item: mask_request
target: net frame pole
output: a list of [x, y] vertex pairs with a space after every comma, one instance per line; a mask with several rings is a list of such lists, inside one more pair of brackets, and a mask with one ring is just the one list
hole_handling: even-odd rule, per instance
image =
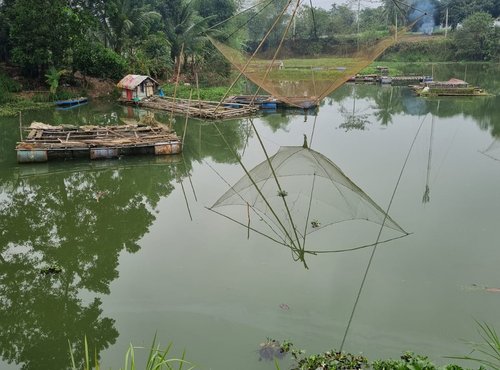
[[[263, 78], [261, 83], [264, 84], [269, 75], [270, 72], [282, 47], [288, 33], [292, 25], [295, 18], [297, 12], [303, 0], [297, 0], [297, 3], [290, 20], [288, 23], [286, 28], [283, 33], [282, 37], [278, 46], [269, 65]], [[258, 88], [251, 100], [252, 102], [253, 103], [261, 89], [261, 88], [258, 84]]]
[[287, 4], [285, 6], [278, 16], [273, 24], [259, 44], [258, 46], [238, 75], [234, 80], [214, 110], [214, 114], [219, 109], [223, 102], [227, 97], [232, 88], [233, 88], [244, 73], [255, 56], [260, 50], [267, 39], [278, 23], [281, 19], [292, 2], [292, 0], [288, 0]]
[[[259, 194], [269, 209], [283, 231], [286, 236], [290, 241], [291, 245], [290, 248], [295, 252], [300, 249], [295, 246], [294, 239], [290, 235], [287, 229], [272, 207], [269, 202], [260, 189], [242, 161], [240, 157], [229, 144], [224, 136], [218, 127], [218, 125], [214, 125], [228, 148], [233, 154], [252, 183], [252, 184]], [[306, 268], [308, 268], [304, 260], [303, 262]], [[254, 130], [256, 128], [253, 126]]]

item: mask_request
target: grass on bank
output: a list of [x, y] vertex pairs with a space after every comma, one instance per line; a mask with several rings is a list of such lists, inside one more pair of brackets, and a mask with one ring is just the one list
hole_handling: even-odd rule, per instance
[[54, 101], [59, 100], [63, 100], [86, 95], [86, 90], [80, 90], [77, 91], [61, 89], [55, 94], [48, 92], [38, 92], [31, 94], [23, 94], [21, 84], [0, 71], [0, 116], [12, 116], [16, 115], [20, 112], [30, 110], [50, 107], [54, 105]]
[[[198, 92], [200, 100], [213, 101], [219, 102], [225, 95], [229, 87], [230, 86], [206, 87], [199, 87], [199, 92], [195, 85], [178, 85], [176, 92], [176, 97], [183, 99], [189, 99], [191, 92], [192, 92], [191, 100], [198, 100]], [[175, 85], [170, 83], [162, 86], [163, 91], [166, 96], [171, 97], [174, 95]], [[239, 85], [232, 89], [228, 95], [238, 95], [244, 93], [244, 89], [240, 83]]]
[[24, 111], [37, 109], [46, 108], [53, 106], [53, 103], [34, 102], [34, 101], [26, 99], [19, 98], [6, 103], [0, 104], [0, 117], [4, 116], [14, 116], [20, 114], [18, 113]]

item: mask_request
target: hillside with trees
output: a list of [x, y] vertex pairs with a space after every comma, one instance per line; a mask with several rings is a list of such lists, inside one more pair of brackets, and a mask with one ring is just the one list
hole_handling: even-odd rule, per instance
[[[18, 68], [25, 77], [44, 80], [50, 69], [80, 72], [85, 76], [117, 79], [130, 72], [150, 75], [158, 79], [171, 79], [178, 66], [188, 81], [197, 72], [205, 85], [222, 85], [230, 77], [230, 66], [209, 42], [207, 35], [222, 37], [243, 50], [252, 50], [272, 24], [276, 15], [286, 4], [288, 0], [256, 0], [252, 2], [237, 0], [41, 0], [0, 0], [0, 62]], [[306, 56], [331, 53], [332, 45], [353, 44], [360, 37], [381, 37], [393, 29], [396, 22], [400, 25], [412, 25], [412, 32], [432, 32], [445, 23], [446, 13], [451, 30], [448, 34], [449, 56], [461, 60], [498, 60], [500, 53], [500, 28], [494, 26], [494, 19], [500, 16], [500, 1], [493, 0], [409, 0], [409, 6], [403, 6], [401, 1], [383, 0], [378, 7], [365, 7], [358, 12], [356, 1], [347, 6], [333, 3], [330, 9], [315, 7], [313, 2], [304, 2], [287, 37], [290, 53]], [[290, 15], [288, 13], [269, 40], [267, 49], [275, 47]], [[415, 22], [415, 9], [424, 9], [429, 15]], [[239, 17], [233, 17], [256, 2], [261, 4]], [[250, 18], [254, 19], [253, 23], [244, 22]]]

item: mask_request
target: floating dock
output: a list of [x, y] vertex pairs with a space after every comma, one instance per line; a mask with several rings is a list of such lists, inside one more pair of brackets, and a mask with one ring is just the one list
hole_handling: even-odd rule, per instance
[[238, 104], [247, 105], [255, 105], [261, 110], [284, 109], [313, 109], [318, 106], [318, 102], [302, 97], [286, 97], [287, 101], [268, 95], [239, 95], [228, 97], [224, 102], [225, 104], [234, 105]]
[[401, 86], [405, 86], [411, 84], [415, 84], [432, 81], [432, 77], [428, 76], [418, 76], [414, 75], [400, 76], [391, 76], [369, 75], [356, 75], [349, 78], [347, 82], [356, 83], [373, 84], [378, 83], [385, 84], [389, 84]]
[[206, 119], [213, 119], [222, 120], [250, 116], [256, 114], [259, 110], [258, 106], [243, 104], [231, 104], [199, 100], [175, 99], [168, 97], [153, 96], [142, 100], [133, 104], [146, 108], [171, 112], [175, 114], [184, 115], [197, 118]]
[[83, 158], [98, 159], [117, 158], [123, 155], [150, 154], [158, 155], [177, 154], [182, 152], [182, 143], [178, 136], [165, 125], [152, 126], [141, 124], [132, 124], [113, 126], [73, 126], [67, 125], [53, 126], [37, 122], [33, 122], [29, 127], [24, 130], [28, 132], [27, 137], [16, 145], [18, 163], [24, 163], [45, 162], [51, 159], [62, 158]]
[[488, 96], [489, 94], [479, 87], [473, 86], [462, 80], [453, 78], [447, 81], [435, 81], [425, 82], [418, 85], [409, 86], [411, 87], [417, 95], [422, 96]]

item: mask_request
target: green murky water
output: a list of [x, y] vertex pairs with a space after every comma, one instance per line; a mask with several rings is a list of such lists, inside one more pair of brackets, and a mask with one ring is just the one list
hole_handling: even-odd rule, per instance
[[[0, 118], [0, 369], [64, 369], [69, 365], [68, 340], [76, 346], [76, 357], [81, 359], [84, 335], [100, 354], [103, 368], [122, 366], [127, 345], [148, 346], [156, 332], [161, 344], [174, 343], [174, 355], [186, 348], [187, 358], [203, 369], [273, 369], [272, 363], [258, 360], [258, 345], [267, 338], [288, 339], [311, 353], [339, 347], [372, 249], [306, 257], [309, 269], [293, 260], [291, 251], [253, 232], [248, 240], [246, 229], [206, 209], [245, 173], [232, 153], [235, 149], [249, 169], [266, 159], [248, 120], [235, 120], [217, 124], [189, 120], [183, 157], [133, 157], [107, 161], [65, 161], [34, 165], [17, 165], [14, 149], [19, 133], [17, 118]], [[500, 287], [498, 230], [500, 206], [500, 67], [477, 65], [435, 66], [437, 78], [463, 77], [497, 95], [485, 98], [451, 98], [419, 99], [406, 88], [346, 85], [324, 101], [317, 116], [296, 112], [268, 114], [253, 120], [270, 155], [282, 146], [301, 145], [306, 133], [313, 149], [331, 160], [380, 207], [386, 210], [412, 141], [417, 137], [391, 206], [390, 216], [411, 235], [378, 247], [346, 341], [345, 350], [364, 353], [371, 358], [397, 355], [408, 349], [429, 355], [438, 362], [446, 362], [443, 356], [463, 354], [470, 348], [462, 339], [476, 339], [474, 318], [499, 327], [500, 293], [476, 287]], [[34, 120], [52, 124], [69, 123], [115, 123], [142, 113], [112, 103], [94, 103], [69, 111], [47, 110], [23, 114], [24, 124]], [[342, 237], [332, 227], [319, 231], [310, 242], [319, 249], [356, 245], [362, 238], [375, 243], [378, 228], [358, 226]], [[40, 273], [50, 266], [62, 269], [60, 273]], [[176, 130], [182, 133], [185, 119], [177, 118]], [[137, 348], [138, 358], [147, 352]], [[159, 121], [168, 116], [157, 114]]]

